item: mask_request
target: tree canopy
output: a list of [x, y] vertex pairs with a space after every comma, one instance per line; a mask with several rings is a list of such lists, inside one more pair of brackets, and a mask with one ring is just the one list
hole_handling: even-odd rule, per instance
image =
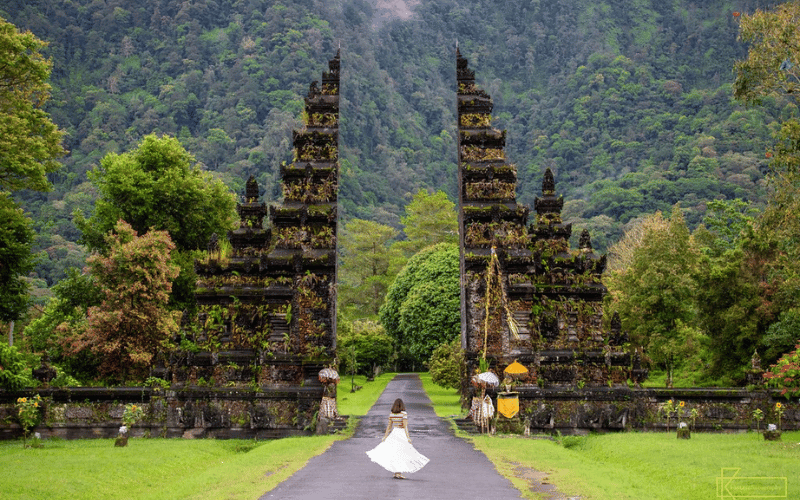
[[408, 255], [413, 255], [426, 247], [440, 243], [458, 243], [458, 230], [457, 213], [455, 205], [442, 190], [432, 194], [422, 188], [416, 193], [411, 201], [405, 208], [406, 215], [400, 218], [407, 240], [399, 244]]
[[[88, 350], [101, 357], [100, 373], [113, 380], [122, 381], [132, 378], [141, 378], [147, 373], [151, 360], [163, 343], [178, 331], [177, 312], [168, 311], [167, 305], [173, 279], [178, 275], [179, 267], [171, 262], [170, 253], [175, 248], [166, 231], [151, 231], [141, 236], [127, 223], [120, 221], [106, 237], [107, 254], [94, 254], [87, 262], [102, 297], [100, 305], [88, 309], [85, 327], [75, 328], [65, 336], [64, 343], [72, 355]], [[68, 329], [72, 325], [63, 325]]]
[[83, 234], [83, 240], [90, 248], [101, 249], [106, 247], [106, 234], [113, 229], [119, 220], [124, 220], [137, 232], [144, 233], [151, 228], [167, 231], [178, 250], [196, 250], [205, 248], [211, 235], [215, 232], [223, 234], [233, 227], [235, 219], [235, 197], [222, 182], [196, 164], [195, 159], [176, 138], [152, 134], [145, 137], [135, 150], [121, 154], [109, 153], [89, 175], [98, 192], [94, 213], [86, 220], [80, 214], [76, 221]]
[[50, 97], [50, 86], [48, 82], [52, 66], [52, 62], [40, 53], [48, 45], [29, 32], [21, 33], [15, 26], [0, 17], [0, 192], [24, 189], [46, 191], [51, 187], [45, 174], [57, 170], [61, 165], [55, 160], [65, 152], [61, 144], [62, 133], [44, 110], [45, 105]]
[[11, 321], [16, 320], [26, 312], [28, 305], [28, 285], [22, 277], [34, 268], [34, 260], [30, 250], [35, 235], [30, 226], [30, 221], [5, 193], [0, 193], [0, 321]]
[[450, 342], [460, 334], [460, 291], [458, 245], [450, 243], [441, 243], [424, 249], [411, 258], [392, 284], [380, 309], [380, 319], [388, 335], [393, 338], [397, 347], [401, 369], [421, 368], [429, 360], [434, 349], [442, 343]]
[[340, 240], [342, 257], [342, 264], [339, 268], [339, 303], [354, 317], [376, 317], [386, 292], [405, 261], [402, 254], [394, 243], [399, 232], [394, 228], [371, 221], [353, 219], [345, 224]]

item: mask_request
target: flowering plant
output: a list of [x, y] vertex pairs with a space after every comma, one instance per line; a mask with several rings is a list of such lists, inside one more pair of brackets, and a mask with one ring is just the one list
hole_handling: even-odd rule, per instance
[[778, 420], [778, 430], [780, 433], [781, 429], [781, 421], [784, 410], [781, 403], [777, 402], [775, 405], [775, 413], [777, 414]]
[[17, 398], [17, 404], [16, 404], [18, 411], [17, 418], [23, 430], [23, 436], [24, 446], [26, 445], [26, 441], [30, 430], [36, 426], [40, 419], [39, 407], [41, 402], [41, 398], [38, 394], [30, 398], [23, 397]]
[[759, 424], [762, 419], [763, 421], [764, 415], [763, 411], [759, 408], [756, 408], [752, 413], [752, 417], [755, 421], [756, 419], [757, 427], [757, 431], [759, 431]]
[[673, 412], [675, 412], [676, 408], [675, 402], [671, 399], [666, 402], [662, 404], [660, 408], [660, 412], [663, 412], [666, 419], [667, 427], [667, 432], [669, 432], [669, 426], [671, 417]]
[[144, 413], [144, 409], [142, 406], [131, 403], [126, 405], [122, 417], [122, 422], [125, 427], [130, 427], [143, 418]]

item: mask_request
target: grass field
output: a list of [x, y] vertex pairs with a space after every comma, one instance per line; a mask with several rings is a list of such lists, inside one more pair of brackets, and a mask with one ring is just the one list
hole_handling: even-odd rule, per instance
[[[46, 441], [43, 448], [23, 449], [21, 441], [0, 442], [0, 499], [255, 499], [272, 489], [343, 436], [316, 436], [268, 441], [131, 439], [127, 448], [115, 448], [112, 440]], [[531, 470], [544, 471], [562, 494], [581, 496], [582, 500], [701, 500], [719, 498], [716, 487], [723, 468], [739, 468], [738, 476], [758, 479], [729, 481], [728, 488], [738, 488], [739, 498], [771, 484], [760, 478], [777, 478], [779, 487], [786, 477], [787, 491], [773, 498], [800, 499], [800, 432], [785, 432], [781, 442], [765, 442], [759, 434], [693, 434], [691, 440], [677, 440], [674, 433], [628, 433], [558, 437], [554, 440], [503, 436], [467, 437], [530, 499], [538, 498], [529, 489], [526, 477]], [[349, 377], [339, 385], [339, 409], [341, 414], [364, 415], [395, 374], [384, 374], [372, 383], [359, 376], [354, 383], [364, 388], [351, 394]], [[429, 374], [420, 374], [437, 414], [444, 417], [462, 414], [457, 393], [431, 384]]]
[[[114, 439], [64, 441], [60, 440], [46, 440], [42, 448], [23, 448], [22, 441], [0, 441], [0, 499], [154, 499], [222, 499], [229, 500], [258, 498], [304, 466], [310, 458], [323, 452], [335, 441], [353, 434], [351, 429], [345, 435], [303, 437], [266, 441], [233, 440], [131, 439], [126, 448], [114, 448]], [[364, 377], [356, 377], [356, 383], [364, 388], [350, 394], [349, 378], [339, 386], [339, 412], [344, 415], [364, 415], [374, 403], [394, 374], [384, 374], [372, 382], [366, 382]]]
[[[767, 442], [757, 433], [720, 434], [693, 433], [690, 440], [678, 440], [674, 431], [670, 433], [615, 433], [584, 436], [559, 436], [554, 439], [534, 439], [515, 436], [488, 436], [466, 437], [493, 462], [498, 470], [507, 477], [529, 498], [537, 498], [530, 490], [524, 476], [531, 469], [548, 473], [548, 482], [555, 484], [561, 493], [594, 500], [704, 500], [717, 498], [717, 479], [721, 477], [723, 468], [740, 469], [737, 477], [758, 478], [753, 480], [738, 479], [727, 483], [730, 492], [737, 492], [740, 498], [764, 493], [763, 488], [770, 487], [769, 493], [780, 495], [772, 498], [800, 499], [800, 432], [785, 432], [781, 442]], [[442, 416], [461, 414], [456, 391], [443, 389], [431, 383], [429, 375], [423, 374], [422, 380], [438, 414]], [[787, 488], [784, 496], [783, 477]], [[736, 472], [727, 471], [726, 478]]]

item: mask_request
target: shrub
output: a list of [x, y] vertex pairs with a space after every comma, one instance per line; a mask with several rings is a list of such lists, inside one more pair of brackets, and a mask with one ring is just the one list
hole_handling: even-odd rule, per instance
[[457, 338], [448, 343], [441, 344], [434, 350], [429, 363], [429, 369], [433, 383], [445, 388], [459, 389], [462, 377], [466, 369], [464, 353], [460, 345], [460, 340]]

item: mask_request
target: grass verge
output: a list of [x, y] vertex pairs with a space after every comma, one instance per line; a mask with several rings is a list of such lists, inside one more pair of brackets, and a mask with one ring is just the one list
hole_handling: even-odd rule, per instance
[[[740, 497], [759, 495], [766, 496], [762, 488], [775, 486], [777, 498], [800, 498], [800, 478], [797, 473], [798, 456], [800, 452], [800, 432], [784, 432], [781, 443], [765, 441], [759, 433], [718, 434], [714, 433], [693, 433], [690, 440], [678, 440], [674, 431], [670, 433], [647, 433], [631, 432], [558, 437], [554, 440], [525, 438], [520, 436], [469, 436], [460, 432], [461, 437], [468, 439], [494, 463], [499, 472], [509, 479], [527, 498], [537, 499], [525, 477], [531, 469], [548, 473], [547, 482], [554, 484], [560, 493], [570, 496], [579, 496], [585, 500], [640, 500], [705, 500], [718, 497], [717, 484], [724, 468], [739, 469], [738, 476], [757, 480], [727, 482], [729, 488], [737, 487]], [[439, 388], [423, 375], [423, 385], [439, 416], [462, 415], [456, 391]], [[787, 490], [784, 495], [782, 478], [786, 478]], [[728, 471], [727, 477], [736, 471]]]
[[[43, 442], [44, 447], [23, 449], [21, 441], [0, 441], [0, 478], [0, 498], [29, 499], [154, 499], [254, 499], [271, 490], [306, 464], [309, 459], [327, 450], [333, 442], [352, 436], [352, 425], [344, 435], [297, 437], [266, 441], [201, 439], [197, 440], [132, 438], [126, 448], [114, 448], [114, 439], [80, 440], [69, 441], [52, 439]], [[365, 415], [395, 374], [383, 374], [370, 383], [363, 377], [356, 377], [356, 383], [364, 388], [351, 394], [348, 382], [340, 384], [338, 397], [340, 414], [356, 416]]]

